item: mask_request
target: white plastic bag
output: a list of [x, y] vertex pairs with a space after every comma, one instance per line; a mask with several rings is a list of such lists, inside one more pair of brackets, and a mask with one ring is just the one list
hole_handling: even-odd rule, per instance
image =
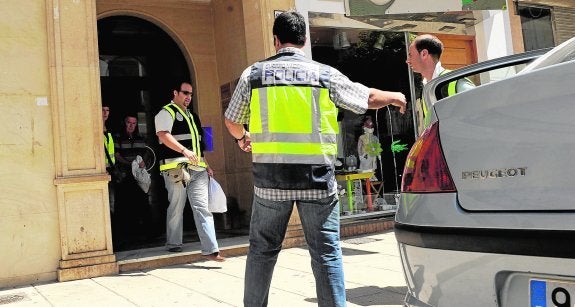
[[227, 199], [225, 194], [219, 183], [212, 177], [210, 176], [208, 193], [209, 197], [208, 202], [208, 208], [210, 212], [217, 213], [222, 213], [227, 211]]
[[146, 193], [148, 193], [151, 182], [151, 178], [145, 167], [140, 169], [139, 165], [143, 160], [141, 156], [139, 154], [133, 162], [132, 160], [132, 173], [135, 179], [142, 190]]

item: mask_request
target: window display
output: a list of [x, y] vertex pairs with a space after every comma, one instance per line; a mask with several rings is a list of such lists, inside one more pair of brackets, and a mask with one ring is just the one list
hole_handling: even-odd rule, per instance
[[[368, 110], [363, 116], [341, 110], [338, 119], [340, 126], [338, 149], [338, 157], [340, 164], [336, 169], [342, 216], [349, 217], [384, 213], [393, 213], [397, 202], [396, 197], [401, 181], [401, 177], [407, 153], [415, 139], [411, 107], [408, 103], [408, 110], [402, 115], [394, 109], [385, 108], [378, 111]], [[345, 30], [318, 27], [310, 29], [312, 45], [312, 59], [333, 66], [350, 77], [352, 81], [360, 82], [368, 86], [391, 91], [400, 91], [408, 95], [410, 91], [408, 67], [405, 62], [406, 56], [405, 33], [370, 31], [362, 29], [345, 29], [346, 37], [350, 45], [348, 48], [334, 48], [333, 37]]]

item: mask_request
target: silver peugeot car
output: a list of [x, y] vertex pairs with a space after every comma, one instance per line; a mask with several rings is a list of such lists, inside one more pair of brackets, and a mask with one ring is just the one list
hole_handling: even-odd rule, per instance
[[[532, 307], [575, 306], [575, 37], [557, 47], [545, 52], [526, 53], [476, 64], [444, 75], [427, 84], [423, 93], [425, 101], [432, 110], [432, 119], [411, 149], [405, 165], [400, 203], [396, 217], [396, 234], [407, 285], [406, 306], [461, 306], [465, 307], [510, 306]], [[465, 77], [475, 80], [478, 87], [451, 97], [441, 97], [441, 88], [451, 81]], [[492, 82], [480, 82], [490, 76]]]

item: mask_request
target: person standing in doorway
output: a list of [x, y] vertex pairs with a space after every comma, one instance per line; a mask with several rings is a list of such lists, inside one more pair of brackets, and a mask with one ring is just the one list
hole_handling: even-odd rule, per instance
[[185, 81], [176, 83], [173, 89], [173, 98], [171, 102], [163, 107], [155, 117], [156, 134], [161, 145], [158, 154], [159, 165], [168, 192], [169, 204], [166, 221], [167, 235], [166, 249], [171, 252], [182, 252], [183, 230], [183, 212], [187, 197], [191, 206], [197, 231], [201, 242], [201, 252], [207, 259], [220, 262], [226, 259], [220, 255], [217, 242], [213, 216], [208, 209], [208, 194], [209, 176], [214, 175], [203, 153], [204, 144], [203, 139], [203, 132], [199, 117], [188, 109], [192, 99], [192, 87], [191, 82]]
[[126, 242], [129, 234], [145, 233], [145, 221], [149, 219], [149, 207], [148, 194], [141, 188], [133, 174], [132, 167], [133, 163], [137, 164], [137, 168], [145, 170], [146, 166], [145, 161], [148, 153], [144, 137], [138, 132], [138, 121], [135, 114], [128, 114], [124, 119], [122, 130], [118, 133], [114, 135], [115, 143], [115, 156], [118, 170], [122, 173], [123, 179], [116, 187], [117, 193], [117, 204], [116, 209], [119, 221], [117, 226], [121, 227], [114, 238], [117, 247]]
[[[243, 72], [225, 114], [225, 124], [241, 149], [252, 153], [254, 186], [254, 196], [250, 226], [249, 245], [245, 274], [244, 293], [244, 307], [267, 306], [270, 286], [275, 264], [280, 251], [294, 203], [296, 204], [311, 257], [319, 306], [345, 306], [346, 300], [340, 239], [339, 203], [337, 193], [334, 162], [337, 154], [336, 136], [338, 132], [337, 106], [358, 113], [364, 113], [368, 108], [375, 109], [390, 105], [399, 106], [401, 114], [405, 111], [406, 101], [402, 93], [377, 90], [352, 82], [338, 70], [306, 58], [302, 50], [306, 41], [306, 25], [304, 17], [296, 11], [287, 11], [276, 17], [273, 27], [274, 44], [277, 55], [252, 65]], [[244, 124], [249, 124], [249, 131], [244, 129]]]
[[111, 131], [109, 131], [106, 125], [106, 121], [108, 120], [110, 113], [110, 107], [106, 104], [102, 104], [102, 113], [103, 127], [105, 164], [107, 173], [113, 178], [108, 182], [109, 202], [110, 213], [114, 214], [115, 204], [115, 177], [114, 179], [115, 174], [113, 170], [115, 163], [115, 146], [113, 137]]
[[[132, 162], [136, 159], [137, 155], [143, 156], [146, 152], [146, 143], [144, 138], [138, 131], [138, 121], [135, 115], [130, 114], [125, 116], [123, 124], [122, 132], [115, 134], [116, 143], [115, 141], [115, 153], [117, 161], [128, 171], [131, 167]], [[143, 168], [146, 166], [143, 160], [139, 165]]]

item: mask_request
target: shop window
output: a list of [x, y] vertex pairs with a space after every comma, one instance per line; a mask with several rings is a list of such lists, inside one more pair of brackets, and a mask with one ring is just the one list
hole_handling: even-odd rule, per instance
[[[340, 133], [338, 143], [338, 157], [341, 163], [337, 170], [340, 180], [343, 175], [355, 174], [362, 179], [362, 166], [367, 160], [375, 163], [374, 178], [375, 184], [368, 195], [365, 184], [355, 180], [347, 187], [345, 181], [339, 181], [340, 188], [340, 200], [342, 204], [342, 214], [354, 216], [389, 210], [396, 202], [395, 197], [400, 185], [403, 168], [408, 151], [414, 141], [415, 135], [412, 115], [411, 104], [407, 104], [409, 109], [403, 115], [394, 107], [368, 111], [360, 115], [343, 109], [339, 110]], [[317, 61], [334, 67], [354, 81], [371, 87], [389, 91], [399, 91], [408, 96], [410, 91], [408, 67], [405, 63], [406, 48], [404, 32], [392, 32], [374, 31], [363, 29], [343, 28], [311, 27], [310, 32], [310, 39], [312, 43], [312, 58]], [[368, 148], [369, 156], [377, 155], [376, 160], [366, 157], [360, 158], [359, 146], [366, 139], [365, 126], [372, 127], [376, 142], [370, 134]], [[373, 124], [365, 124], [368, 119]]]

